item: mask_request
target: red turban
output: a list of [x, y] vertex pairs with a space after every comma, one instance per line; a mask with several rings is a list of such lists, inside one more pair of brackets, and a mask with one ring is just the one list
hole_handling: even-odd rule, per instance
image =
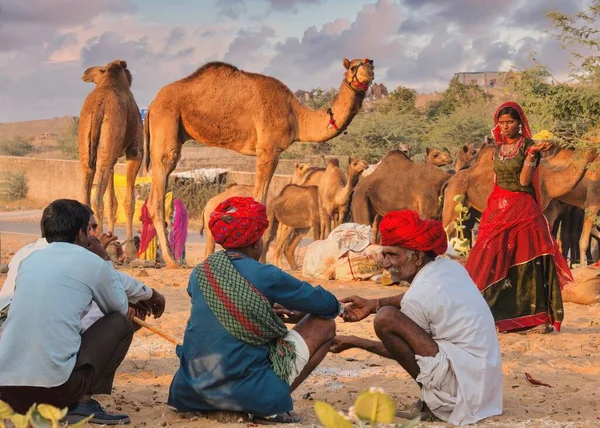
[[261, 238], [269, 224], [267, 217], [265, 206], [249, 197], [232, 197], [219, 204], [213, 213], [211, 213], [208, 226], [216, 242], [225, 248], [239, 248], [251, 245], [258, 241]]
[[383, 217], [380, 225], [381, 243], [385, 246], [397, 246], [412, 250], [425, 251], [431, 251], [438, 255], [444, 254], [447, 249], [447, 236], [440, 221], [432, 220], [422, 220], [416, 212], [411, 210], [391, 211]]

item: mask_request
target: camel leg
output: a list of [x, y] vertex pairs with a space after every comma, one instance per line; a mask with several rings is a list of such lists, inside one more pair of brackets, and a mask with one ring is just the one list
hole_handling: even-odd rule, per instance
[[[181, 156], [181, 148], [182, 144], [179, 140], [178, 135], [178, 123], [162, 123], [159, 119], [153, 119], [157, 122], [150, 123], [151, 149], [152, 177], [152, 182], [150, 194], [148, 200], [148, 207], [157, 235], [162, 253], [164, 259], [168, 268], [177, 268], [180, 266], [173, 257], [168, 242], [165, 225], [165, 199], [168, 177], [175, 168]], [[155, 118], [159, 118], [162, 116], [153, 111]]]
[[267, 195], [271, 180], [279, 161], [279, 151], [272, 149], [265, 149], [257, 148], [257, 157], [256, 172], [253, 195], [254, 199], [263, 204], [266, 204]]
[[294, 231], [294, 229], [290, 227], [286, 227], [281, 229], [281, 234], [277, 236], [275, 247], [274, 256], [274, 265], [281, 269], [283, 268], [281, 257], [282, 255], [283, 248], [288, 239]]
[[133, 219], [136, 205], [135, 190], [135, 181], [140, 169], [142, 161], [142, 155], [137, 156], [127, 160], [126, 179], [126, 188], [124, 200], [124, 207], [126, 222], [126, 242], [123, 249], [126, 262], [136, 258], [136, 249], [133, 240]]
[[591, 232], [597, 213], [598, 215], [599, 206], [590, 206], [587, 210], [590, 214], [585, 213], [584, 218], [583, 229], [581, 235], [579, 243], [580, 253], [580, 259], [581, 257], [580, 266], [587, 266], [587, 258], [586, 256], [590, 238]]
[[382, 218], [379, 214], [376, 214], [372, 223], [373, 237], [374, 235], [375, 242], [379, 242], [379, 238], [378, 240], [379, 234], [379, 228], [380, 222]]
[[295, 229], [295, 233], [284, 252], [285, 257], [292, 270], [296, 270], [298, 268], [297, 264], [295, 260], [295, 251], [298, 246], [303, 238], [308, 232], [311, 228], [303, 228], [301, 229]]
[[81, 199], [82, 203], [86, 205], [91, 207], [91, 197], [94, 178], [95, 173], [95, 169], [91, 168], [86, 165], [82, 167], [82, 173], [83, 177], [81, 191]]
[[108, 206], [107, 204], [108, 216], [107, 231], [114, 235], [114, 227], [116, 220], [117, 203], [116, 198], [114, 183], [114, 168], [110, 170], [107, 187], [108, 199]]
[[99, 165], [97, 169], [98, 175], [97, 186], [95, 194], [93, 199], [92, 206], [98, 225], [96, 232], [99, 237], [103, 234], [104, 210], [104, 203], [103, 199], [110, 181], [112, 181], [111, 173], [114, 168], [110, 165]]
[[279, 223], [278, 219], [274, 216], [272, 212], [269, 212], [268, 215], [269, 225], [265, 232], [263, 236], [263, 249], [260, 260], [261, 263], [266, 264], [266, 259], [270, 244], [275, 238], [279, 233]]

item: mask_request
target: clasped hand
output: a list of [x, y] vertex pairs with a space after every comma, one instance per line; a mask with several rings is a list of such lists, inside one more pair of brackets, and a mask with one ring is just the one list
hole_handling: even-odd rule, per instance
[[370, 314], [375, 313], [377, 304], [375, 300], [364, 299], [358, 296], [352, 296], [341, 299], [340, 302], [345, 304], [345, 308], [343, 313], [341, 316], [345, 322], [357, 322], [369, 316]]
[[306, 314], [302, 312], [289, 310], [285, 308], [281, 305], [275, 302], [273, 309], [278, 316], [285, 322], [291, 324], [295, 324], [299, 322]]

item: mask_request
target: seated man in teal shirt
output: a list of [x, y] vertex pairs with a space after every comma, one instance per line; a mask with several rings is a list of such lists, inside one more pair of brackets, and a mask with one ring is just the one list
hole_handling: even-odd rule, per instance
[[[324, 289], [301, 281], [273, 266], [258, 263], [263, 245], [262, 236], [268, 224], [265, 207], [251, 198], [233, 197], [221, 203], [211, 215], [209, 227], [217, 243], [224, 247], [225, 251], [215, 253], [195, 268], [190, 277], [188, 288], [192, 306], [182, 345], [176, 348], [181, 364], [171, 384], [168, 404], [180, 411], [230, 410], [249, 414], [254, 419], [266, 419], [275, 423], [297, 422], [298, 418], [290, 413], [293, 408], [291, 394], [319, 364], [326, 355], [335, 335], [335, 317], [343, 311], [343, 307], [333, 295]], [[288, 323], [298, 323], [289, 332], [282, 320], [283, 315]]]

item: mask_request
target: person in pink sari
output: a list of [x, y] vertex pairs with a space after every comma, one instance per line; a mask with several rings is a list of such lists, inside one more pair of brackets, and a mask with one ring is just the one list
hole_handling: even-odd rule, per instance
[[169, 237], [169, 245], [174, 258], [179, 264], [185, 264], [185, 258], [186, 254], [185, 249], [185, 244], [187, 239], [188, 223], [188, 214], [184, 204], [180, 199], [173, 199], [173, 207], [172, 211], [173, 213], [171, 225], [172, 225], [171, 231]]

